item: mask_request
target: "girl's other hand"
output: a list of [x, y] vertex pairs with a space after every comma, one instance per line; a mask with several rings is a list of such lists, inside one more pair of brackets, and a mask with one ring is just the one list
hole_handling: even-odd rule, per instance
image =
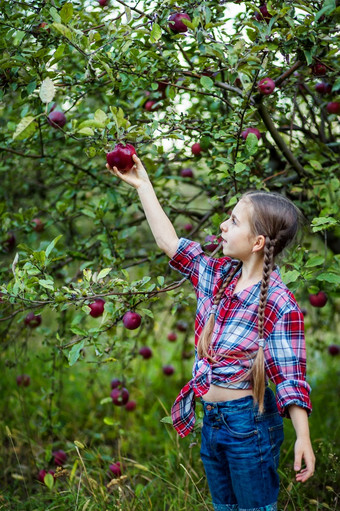
[[106, 163], [106, 167], [110, 173], [118, 177], [122, 180], [136, 189], [140, 188], [141, 185], [150, 183], [148, 175], [141, 161], [135, 153], [132, 158], [135, 163], [130, 170], [123, 173], [119, 171], [116, 166], [112, 168]]
[[[295, 445], [295, 449], [294, 469], [296, 473], [296, 482], [304, 482], [308, 480], [314, 474], [315, 466], [315, 458], [310, 440], [309, 438], [301, 439], [297, 438]], [[302, 462], [304, 459], [305, 465], [302, 469]]]

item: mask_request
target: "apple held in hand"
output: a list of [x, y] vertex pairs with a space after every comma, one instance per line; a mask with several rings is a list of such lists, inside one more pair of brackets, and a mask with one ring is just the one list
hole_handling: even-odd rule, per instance
[[188, 21], [192, 21], [191, 20], [190, 16], [186, 13], [173, 13], [169, 18], [169, 22], [168, 24], [170, 29], [174, 32], [179, 33], [183, 33], [187, 31], [188, 27], [183, 23], [182, 19], [187, 19]]
[[89, 303], [90, 310], [91, 308], [90, 315], [95, 318], [96, 318], [102, 315], [104, 311], [104, 309], [105, 301], [102, 299], [98, 299], [94, 302], [90, 304]]
[[48, 116], [47, 120], [50, 125], [56, 129], [61, 128], [66, 124], [66, 118], [63, 112], [53, 110]]
[[333, 114], [340, 114], [340, 102], [329, 102], [326, 107], [328, 113]]
[[255, 134], [259, 141], [261, 137], [261, 135], [260, 131], [256, 128], [254, 128], [250, 127], [243, 131], [242, 130], [241, 136], [245, 141], [250, 132], [251, 133]]
[[275, 83], [271, 78], [267, 77], [265, 77], [258, 82], [258, 89], [260, 93], [264, 95], [268, 95], [272, 93], [274, 91], [275, 87]]
[[124, 387], [120, 388], [114, 388], [111, 393], [110, 395], [112, 399], [112, 402], [117, 406], [122, 406], [126, 405], [129, 400], [129, 394], [128, 390]]
[[122, 143], [118, 143], [111, 152], [107, 153], [106, 158], [108, 163], [111, 168], [116, 167], [121, 172], [126, 172], [130, 170], [134, 166], [134, 162], [132, 157], [136, 152], [135, 148], [130, 144], [123, 145]]
[[324, 307], [327, 302], [328, 298], [326, 293], [322, 291], [320, 291], [316, 294], [310, 294], [309, 296], [309, 300], [312, 306], [317, 307], [319, 308]]
[[136, 329], [140, 326], [142, 317], [137, 313], [132, 311], [129, 311], [124, 314], [123, 319], [123, 323], [126, 328], [130, 330], [132, 330]]

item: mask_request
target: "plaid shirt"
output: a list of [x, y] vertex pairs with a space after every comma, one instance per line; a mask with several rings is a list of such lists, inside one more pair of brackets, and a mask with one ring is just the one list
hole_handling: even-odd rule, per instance
[[[232, 293], [242, 270], [239, 270], [228, 286], [215, 313], [215, 324], [211, 345], [216, 363], [209, 362], [207, 358], [199, 359], [196, 353], [191, 380], [181, 390], [172, 408], [171, 413], [174, 427], [182, 438], [188, 435], [195, 425], [195, 396], [201, 396], [208, 392], [210, 384], [237, 389], [251, 388], [250, 380], [236, 381], [251, 368], [251, 360], [247, 357], [258, 350], [257, 316], [260, 291], [260, 282], [235, 294]], [[265, 312], [264, 331], [265, 344], [264, 349], [266, 376], [276, 384], [276, 399], [278, 410], [281, 416], [289, 416], [285, 408], [289, 405], [295, 404], [305, 408], [310, 415], [311, 405], [309, 396], [311, 388], [305, 379], [306, 373], [306, 364], [303, 316], [293, 295], [282, 281], [277, 266], [271, 273]], [[181, 238], [176, 253], [168, 264], [190, 280], [194, 287], [197, 298], [197, 307], [195, 323], [195, 347], [211, 310], [213, 298], [228, 274], [238, 262], [227, 257], [219, 258], [212, 258], [205, 255], [199, 243]], [[229, 353], [233, 358], [226, 357]]]

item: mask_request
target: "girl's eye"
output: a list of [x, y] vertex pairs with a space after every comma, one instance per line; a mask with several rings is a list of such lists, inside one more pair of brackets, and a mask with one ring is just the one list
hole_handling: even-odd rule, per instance
[[236, 225], [236, 223], [233, 217], [232, 216], [231, 220], [234, 225]]

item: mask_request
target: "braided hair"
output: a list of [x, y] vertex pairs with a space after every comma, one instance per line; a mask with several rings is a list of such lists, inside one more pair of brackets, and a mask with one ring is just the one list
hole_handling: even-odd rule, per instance
[[[260, 414], [264, 409], [265, 375], [265, 360], [264, 355], [265, 335], [264, 326], [266, 306], [271, 273], [274, 267], [274, 257], [283, 251], [294, 239], [298, 229], [300, 213], [293, 203], [285, 197], [275, 193], [259, 191], [245, 193], [240, 200], [250, 201], [254, 214], [248, 219], [254, 235], [263, 235], [265, 239], [263, 254], [263, 268], [257, 317], [258, 339], [258, 351], [252, 356], [246, 356], [254, 359], [249, 371], [238, 380], [250, 379], [252, 383], [254, 400], [258, 403]], [[208, 319], [203, 329], [197, 345], [197, 353], [199, 358], [206, 357], [215, 363], [211, 348], [211, 342], [215, 319], [215, 312], [221, 300], [225, 290], [235, 275], [242, 266], [242, 261], [230, 272], [213, 299], [213, 306]], [[235, 358], [229, 355], [224, 356], [228, 358]]]

